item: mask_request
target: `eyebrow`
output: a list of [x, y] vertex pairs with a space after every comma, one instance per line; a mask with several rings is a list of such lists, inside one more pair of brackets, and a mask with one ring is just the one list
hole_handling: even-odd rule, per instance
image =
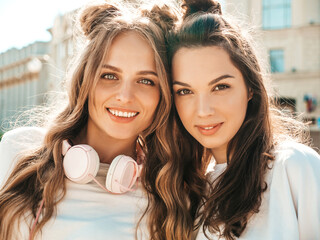
[[[214, 79], [208, 83], [209, 86], [214, 84], [224, 79], [229, 78], [234, 78], [234, 76], [226, 74], [225, 75], [219, 76], [220, 77]], [[188, 84], [183, 82], [175, 81], [174, 80], [173, 85], [179, 84], [178, 85], [189, 87], [192, 87]]]
[[122, 70], [119, 68], [113, 66], [111, 65], [106, 64], [102, 65], [102, 68], [105, 68], [110, 69], [114, 71], [116, 71], [122, 73]]
[[226, 74], [224, 75], [223, 75], [217, 78], [212, 80], [213, 81], [210, 81], [208, 85], [209, 85], [209, 86], [214, 84], [224, 79], [229, 78], [234, 78], [234, 76]]
[[[156, 72], [152, 71], [145, 70], [143, 71], [138, 71], [137, 74], [140, 75], [153, 75], [157, 77], [158, 77], [158, 74]], [[117, 72], [122, 73], [123, 71], [121, 69], [111, 65], [105, 64], [101, 66], [103, 67], [101, 68], [105, 68], [110, 69]]]
[[137, 73], [137, 74], [142, 75], [153, 75], [157, 77], [158, 77], [157, 73], [153, 71], [140, 71], [138, 72]]

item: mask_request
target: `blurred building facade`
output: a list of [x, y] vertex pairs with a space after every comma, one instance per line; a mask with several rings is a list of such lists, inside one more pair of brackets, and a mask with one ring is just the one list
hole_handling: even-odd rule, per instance
[[[258, 26], [262, 34], [261, 39], [266, 58], [269, 63], [274, 86], [281, 104], [288, 109], [298, 113], [304, 113], [304, 118], [312, 122], [310, 129], [315, 146], [320, 147], [320, 0], [294, 0], [222, 0], [223, 10], [229, 14], [237, 17], [243, 16], [250, 25]], [[52, 27], [49, 31], [52, 35], [52, 40], [46, 44], [38, 60], [44, 61], [43, 54], [49, 54], [51, 66], [45, 69], [43, 64], [39, 74], [32, 74], [32, 79], [37, 79], [41, 81], [25, 81], [9, 80], [12, 75], [16, 77], [28, 73], [28, 69], [20, 73], [19, 67], [26, 69], [27, 63], [34, 55], [18, 58], [9, 57], [27, 50], [10, 50], [0, 56], [0, 119], [6, 116], [18, 106], [15, 102], [27, 102], [27, 100], [20, 100], [21, 93], [25, 87], [38, 82], [43, 87], [32, 87], [39, 89], [46, 89], [50, 91], [62, 89], [64, 77], [70, 58], [74, 55], [73, 28], [73, 12], [61, 16], [57, 16]], [[33, 100], [31, 104], [42, 101], [31, 97], [32, 93], [27, 93], [29, 101]], [[11, 81], [16, 84], [7, 84]]]
[[12, 48], [0, 54], [0, 133], [10, 127], [10, 126], [22, 112], [30, 109], [38, 105], [42, 105], [54, 101], [53, 94], [47, 94], [50, 92], [58, 92], [63, 90], [63, 83], [68, 62], [73, 53], [72, 34], [73, 30], [72, 23], [72, 17], [73, 13], [55, 17], [53, 28], [47, 30], [52, 34], [52, 40], [49, 42], [36, 42], [20, 49]]
[[64, 15], [60, 15], [55, 18], [53, 26], [49, 30], [52, 36], [50, 43], [50, 55], [52, 60], [51, 75], [49, 81], [49, 86], [50, 90], [55, 91], [60, 91], [63, 89], [65, 77], [69, 62], [72, 58], [76, 47], [74, 44], [74, 19], [75, 11], [73, 11]]
[[320, 148], [320, 1], [318, 0], [245, 0], [225, 0], [224, 8], [226, 12], [236, 15], [242, 15], [247, 17], [247, 21], [261, 29], [262, 35], [262, 45], [265, 49], [265, 55], [270, 65], [273, 84], [281, 105], [286, 108], [299, 113], [303, 113], [304, 119], [313, 123], [310, 126], [311, 136], [313, 139], [314, 145]]
[[49, 44], [46, 42], [36, 42], [21, 49], [16, 49], [14, 48], [0, 54], [0, 119], [1, 127], [5, 128], [9, 126], [9, 122], [12, 122], [19, 112], [27, 110], [37, 105], [44, 103], [45, 99], [45, 94], [48, 88], [47, 81], [49, 74], [48, 64], [49, 60]]

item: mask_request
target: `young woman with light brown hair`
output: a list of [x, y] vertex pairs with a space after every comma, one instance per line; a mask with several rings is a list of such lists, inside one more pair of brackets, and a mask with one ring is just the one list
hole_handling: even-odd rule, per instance
[[265, 239], [320, 239], [320, 156], [305, 143], [303, 131], [307, 131], [303, 124], [292, 118], [285, 116], [275, 107], [272, 95], [267, 91], [265, 70], [255, 52], [251, 40], [244, 33], [243, 29], [223, 15], [219, 3], [212, 0], [185, 0], [183, 5], [184, 13], [183, 21], [169, 37], [169, 54], [172, 64], [172, 89], [175, 104], [177, 123], [176, 140], [180, 148], [181, 157], [186, 161], [185, 176], [187, 186], [203, 189], [202, 181], [207, 167], [211, 161], [207, 176], [210, 186], [209, 193], [205, 194], [199, 191], [205, 201], [199, 208], [199, 218], [197, 224], [204, 224], [197, 239], [244, 239], [248, 240]]
[[[184, 188], [180, 167], [175, 152], [170, 149], [175, 144], [171, 136], [171, 127], [167, 119], [171, 109], [171, 97], [167, 79], [167, 65], [164, 33], [171, 28], [176, 17], [167, 5], [160, 6], [154, 5], [152, 9], [144, 9], [118, 1], [117, 5], [105, 3], [86, 6], [80, 11], [78, 22], [81, 26], [85, 39], [81, 52], [73, 66], [68, 83], [68, 102], [47, 128], [21, 128], [10, 131], [4, 135], [0, 145], [1, 157], [0, 165], [7, 166], [15, 159], [15, 163], [6, 180], [1, 178], [0, 205], [0, 239], [69, 239], [157, 239], [190, 239], [193, 221], [185, 209], [188, 203], [184, 195], [176, 190]], [[36, 151], [19, 154], [24, 147], [30, 141], [37, 145]], [[114, 172], [117, 166], [112, 165], [115, 161], [124, 165], [121, 173]], [[108, 183], [109, 175], [121, 175], [114, 182]], [[134, 183], [140, 172], [140, 184]], [[124, 164], [121, 159], [128, 159]]]

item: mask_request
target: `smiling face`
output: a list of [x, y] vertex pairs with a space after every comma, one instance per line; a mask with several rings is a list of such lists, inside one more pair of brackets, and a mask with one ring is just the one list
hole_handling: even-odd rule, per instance
[[172, 66], [173, 76], [173, 87], [175, 95], [175, 105], [181, 120], [187, 131], [199, 142], [205, 147], [211, 149], [213, 154], [218, 162], [226, 162], [226, 157], [227, 145], [241, 127], [245, 117], [249, 98], [247, 88], [241, 72], [233, 65], [227, 52], [221, 48], [214, 46], [209, 47], [189, 48], [182, 48], [176, 52], [173, 58]]
[[89, 95], [88, 109], [89, 111], [88, 128], [96, 132], [104, 133], [107, 136], [116, 139], [136, 139], [139, 134], [151, 125], [160, 97], [160, 93], [159, 80], [157, 74], [154, 53], [148, 42], [137, 33], [133, 32], [121, 33], [113, 40], [100, 72], [100, 78], [94, 90]]

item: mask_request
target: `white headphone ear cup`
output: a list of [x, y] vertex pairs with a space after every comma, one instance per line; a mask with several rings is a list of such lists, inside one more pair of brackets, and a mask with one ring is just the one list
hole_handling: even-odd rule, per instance
[[138, 173], [138, 166], [135, 160], [128, 156], [122, 155], [118, 155], [112, 162], [109, 168], [106, 179], [106, 188], [110, 191], [114, 193], [123, 193], [129, 191], [126, 189], [130, 189], [133, 186], [136, 181]]
[[92, 176], [95, 177], [98, 171], [100, 162], [99, 157], [96, 151], [89, 145], [82, 144], [80, 145], [76, 145], [70, 148], [66, 153], [63, 160], [63, 164], [65, 175], [72, 181], [78, 183], [84, 184], [89, 182], [92, 180]]

